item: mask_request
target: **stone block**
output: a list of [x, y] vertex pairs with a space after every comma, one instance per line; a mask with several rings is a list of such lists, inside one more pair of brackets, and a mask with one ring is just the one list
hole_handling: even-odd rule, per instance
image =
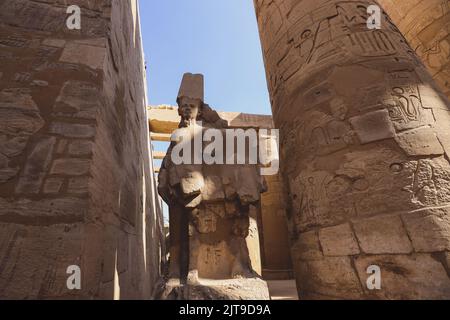
[[[5, 299], [55, 299], [63, 297], [67, 299], [74, 298], [81, 293], [68, 290], [66, 283], [68, 276], [66, 272], [69, 265], [81, 265], [80, 255], [82, 254], [83, 241], [81, 225], [68, 223], [45, 226], [12, 224], [0, 223], [0, 250], [6, 255], [7, 259], [3, 259], [0, 280], [0, 298]], [[1, 246], [6, 243], [6, 247]]]
[[16, 223], [26, 223], [35, 225], [39, 224], [44, 225], [46, 224], [76, 222], [81, 221], [87, 213], [87, 201], [83, 199], [73, 198], [44, 199], [40, 200], [35, 200], [23, 199], [14, 201], [0, 198], [0, 219], [3, 221], [7, 220]]
[[68, 144], [68, 140], [64, 139], [60, 139], [57, 145], [57, 146], [56, 150], [57, 154], [64, 154], [66, 152], [66, 148]]
[[4, 136], [0, 136], [0, 149], [2, 154], [10, 158], [13, 157], [20, 155], [24, 150], [26, 147], [28, 140], [29, 139], [25, 136], [17, 136], [10, 139], [8, 139], [6, 135]]
[[56, 137], [47, 137], [40, 140], [36, 145], [27, 160], [24, 170], [19, 179], [16, 189], [16, 193], [39, 193], [44, 178], [47, 173], [52, 157], [53, 151], [56, 141]]
[[391, 121], [387, 110], [386, 109], [370, 112], [363, 115], [354, 117], [349, 120], [358, 137], [362, 144], [368, 143], [381, 140], [392, 138], [395, 136], [395, 129]]
[[20, 88], [11, 88], [0, 91], [0, 133], [7, 134], [13, 136], [30, 136], [42, 128], [45, 123], [41, 116], [38, 108], [31, 95], [29, 90]]
[[60, 48], [62, 48], [65, 46], [66, 42], [65, 40], [61, 39], [47, 38], [49, 39], [45, 39], [42, 43], [43, 45], [48, 46]]
[[292, 249], [294, 260], [313, 260], [322, 259], [323, 255], [320, 247], [318, 235], [317, 235], [316, 231], [303, 232], [305, 233], [300, 234], [297, 240], [294, 244]]
[[52, 133], [71, 138], [90, 138], [94, 137], [96, 130], [92, 125], [82, 124], [78, 124], [59, 122], [55, 122], [50, 125], [49, 131]]
[[299, 287], [299, 298], [309, 299], [311, 293], [325, 295], [337, 299], [361, 299], [363, 295], [363, 291], [355, 269], [353, 268], [349, 257], [327, 257], [321, 260], [307, 261], [299, 261], [295, 267], [296, 275], [298, 283], [302, 283]]
[[402, 217], [414, 248], [418, 252], [432, 252], [448, 250], [450, 251], [450, 208], [437, 208], [435, 209], [429, 209], [417, 212], [403, 214]]
[[[108, 19], [104, 19], [100, 18], [99, 14], [94, 14], [90, 9], [82, 9], [82, 28], [78, 30], [68, 30], [66, 24], [67, 15], [66, 12], [67, 7], [66, 2], [42, 0], [37, 1], [19, 0], [3, 0], [0, 4], [0, 19], [4, 24], [28, 30], [33, 30], [43, 32], [47, 34], [71, 34], [75, 31], [78, 36], [89, 37], [103, 37], [108, 31]], [[88, 3], [98, 4], [102, 2], [98, 1], [93, 2], [82, 0], [76, 0], [69, 3], [79, 5], [83, 8], [89, 7]], [[105, 18], [109, 18], [108, 10], [105, 8], [103, 13]]]
[[67, 193], [81, 194], [85, 194], [88, 193], [88, 188], [89, 178], [87, 177], [79, 177], [75, 178], [70, 178], [69, 181]]
[[18, 88], [8, 88], [10, 89], [5, 89], [0, 92], [0, 109], [4, 108], [5, 109], [17, 109], [30, 112], [30, 111], [34, 111], [38, 112], [39, 110], [31, 95], [30, 94], [29, 90]]
[[354, 229], [362, 251], [367, 254], [398, 253], [410, 253], [413, 249], [399, 216], [380, 216], [378, 217], [370, 218], [361, 220], [353, 221]]
[[444, 154], [444, 150], [437, 137], [434, 131], [430, 128], [420, 128], [400, 133], [396, 135], [395, 139], [401, 148], [405, 151], [407, 155], [412, 156], [437, 155], [441, 155]]
[[[411, 255], [389, 255], [361, 256], [355, 259], [355, 263], [360, 279], [365, 291], [373, 298], [384, 299], [397, 299], [401, 300], [408, 299], [450, 299], [450, 280], [442, 264], [427, 254], [415, 254]], [[371, 264], [380, 267], [381, 275], [381, 290], [368, 290], [366, 285], [369, 275], [366, 270]]]
[[248, 166], [238, 166], [235, 173], [237, 178], [235, 182], [237, 186], [237, 194], [242, 204], [244, 205], [254, 203], [260, 200], [261, 191], [260, 188], [260, 177], [257, 173], [256, 167]]
[[66, 158], [64, 159], [59, 159], [55, 160], [51, 169], [51, 174], [56, 174], [74, 176], [84, 175], [89, 173], [90, 165], [90, 160], [86, 159], [74, 159]]
[[100, 99], [100, 89], [90, 82], [70, 80], [64, 83], [64, 85], [54, 105], [53, 109], [55, 113], [76, 118], [87, 119], [95, 119], [98, 109], [101, 104]]
[[45, 182], [43, 191], [47, 194], [54, 194], [59, 192], [61, 188], [64, 181], [63, 179], [59, 178], [47, 178]]
[[212, 280], [201, 280], [197, 285], [180, 285], [180, 283], [174, 279], [170, 279], [164, 287], [160, 294], [157, 298], [167, 300], [183, 299], [184, 300], [266, 300], [270, 299], [269, 291], [266, 282], [259, 278], [244, 278], [242, 279]]
[[65, 62], [85, 65], [93, 69], [102, 69], [104, 65], [106, 54], [106, 48], [105, 48], [77, 43], [72, 43], [67, 44], [64, 49], [60, 59], [61, 62]]
[[319, 229], [319, 239], [322, 248], [325, 256], [342, 256], [359, 254], [360, 252], [358, 244], [355, 238], [349, 223], [332, 227], [325, 228]]
[[207, 176], [204, 181], [204, 185], [202, 189], [202, 199], [208, 201], [221, 200], [225, 199], [225, 194], [224, 192], [221, 178], [218, 176]]
[[87, 156], [92, 154], [93, 144], [91, 141], [73, 141], [69, 146], [69, 153], [70, 155], [79, 156]]
[[16, 176], [19, 171], [19, 168], [1, 168], [0, 171], [0, 183], [3, 183], [8, 181]]

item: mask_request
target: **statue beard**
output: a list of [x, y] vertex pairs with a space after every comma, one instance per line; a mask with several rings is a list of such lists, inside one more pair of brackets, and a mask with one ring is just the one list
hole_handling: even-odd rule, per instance
[[195, 121], [196, 121], [195, 119], [188, 117], [182, 117], [179, 125], [179, 128], [184, 128], [188, 127]]
[[189, 126], [190, 124], [190, 119], [186, 118], [182, 118], [179, 125], [179, 128], [185, 128]]

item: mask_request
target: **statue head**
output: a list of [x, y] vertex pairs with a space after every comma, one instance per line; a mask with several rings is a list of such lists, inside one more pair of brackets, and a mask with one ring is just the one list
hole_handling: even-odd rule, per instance
[[203, 75], [197, 74], [185, 73], [183, 77], [177, 99], [177, 103], [179, 107], [178, 112], [181, 117], [182, 123], [188, 124], [192, 120], [196, 120], [201, 116], [204, 103], [204, 84]]
[[203, 103], [201, 100], [188, 97], [182, 97], [177, 100], [178, 105], [179, 107], [178, 112], [182, 119], [183, 120], [188, 121], [197, 119], [201, 114]]

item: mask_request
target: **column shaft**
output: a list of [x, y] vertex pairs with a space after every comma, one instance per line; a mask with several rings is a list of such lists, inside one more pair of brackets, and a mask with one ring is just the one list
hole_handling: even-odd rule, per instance
[[[255, 4], [275, 124], [280, 130], [281, 168], [289, 193], [288, 213], [292, 256], [300, 298], [340, 298], [349, 299], [372, 298], [396, 299], [405, 298], [450, 298], [449, 260], [450, 240], [450, 136], [448, 132], [450, 117], [448, 100], [435, 86], [424, 66], [398, 29], [386, 15], [381, 30], [368, 30], [367, 25], [367, 7], [374, 1], [302, 0], [255, 0]], [[381, 270], [381, 291], [367, 284], [373, 264]]]

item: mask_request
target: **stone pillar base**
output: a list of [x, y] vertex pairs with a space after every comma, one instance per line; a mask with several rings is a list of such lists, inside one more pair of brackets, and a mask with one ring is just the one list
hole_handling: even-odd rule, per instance
[[158, 296], [155, 298], [162, 300], [270, 300], [269, 290], [266, 282], [259, 278], [247, 278], [243, 279], [238, 279], [216, 280], [206, 279], [200, 280], [198, 284], [180, 284], [179, 279], [170, 279], [161, 285], [158, 291]]

